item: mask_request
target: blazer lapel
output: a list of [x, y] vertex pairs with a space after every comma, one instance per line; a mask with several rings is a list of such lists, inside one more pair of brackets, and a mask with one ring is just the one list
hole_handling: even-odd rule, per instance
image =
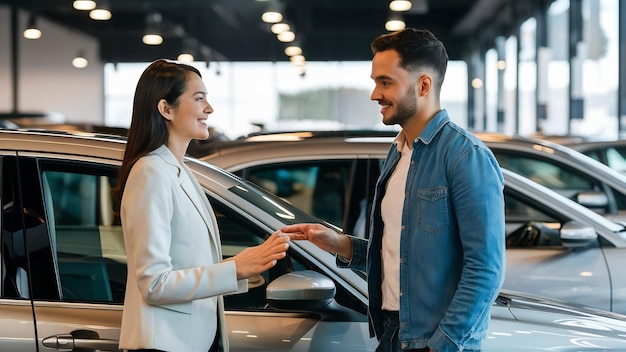
[[212, 241], [214, 252], [212, 254], [216, 262], [220, 262], [222, 258], [220, 243], [217, 239], [218, 230], [216, 220], [204, 192], [197, 182], [189, 169], [183, 167], [169, 150], [166, 146], [161, 146], [153, 152], [159, 155], [166, 162], [176, 167], [178, 171], [178, 180], [183, 191], [191, 201], [203, 220], [208, 229], [210, 240]]

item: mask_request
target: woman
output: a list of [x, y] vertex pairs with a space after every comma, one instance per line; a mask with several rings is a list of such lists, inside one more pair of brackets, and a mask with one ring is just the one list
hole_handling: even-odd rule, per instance
[[212, 209], [199, 184], [183, 161], [186, 150], [191, 140], [208, 138], [207, 120], [213, 109], [206, 99], [206, 89], [198, 70], [190, 66], [164, 60], [157, 60], [149, 65], [140, 77], [135, 93], [132, 116], [124, 158], [115, 192], [120, 211], [128, 262], [128, 274], [119, 348], [131, 350], [184, 351], [228, 351], [227, 335], [224, 324], [222, 295], [247, 291], [247, 278], [269, 269], [285, 256], [289, 239], [274, 233], [264, 244], [247, 249], [223, 262], [217, 224]]

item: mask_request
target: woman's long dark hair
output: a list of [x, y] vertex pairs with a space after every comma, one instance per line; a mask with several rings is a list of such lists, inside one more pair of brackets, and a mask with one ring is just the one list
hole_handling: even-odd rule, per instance
[[179, 103], [178, 99], [185, 90], [187, 81], [187, 74], [194, 73], [201, 77], [200, 72], [192, 66], [161, 59], [153, 62], [144, 70], [137, 84], [134, 97], [131, 124], [129, 129], [123, 161], [119, 173], [117, 183], [113, 190], [113, 195], [117, 210], [120, 209], [122, 197], [127, 179], [131, 169], [138, 159], [161, 146], [167, 141], [168, 132], [164, 117], [160, 113], [157, 107], [159, 100], [164, 99], [172, 106], [176, 107]]

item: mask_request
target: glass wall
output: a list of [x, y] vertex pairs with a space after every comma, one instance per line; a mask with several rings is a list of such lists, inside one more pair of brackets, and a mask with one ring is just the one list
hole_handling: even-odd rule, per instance
[[[361, 128], [370, 129], [398, 129], [398, 126], [384, 126], [381, 121], [380, 108], [377, 102], [369, 100], [374, 84], [370, 77], [371, 61], [356, 62], [308, 62], [306, 75], [301, 77], [290, 62], [232, 62], [210, 63], [198, 62], [191, 64], [200, 70], [208, 92], [208, 98], [215, 111], [209, 118], [209, 124], [230, 138], [234, 138], [258, 130], [259, 124], [270, 130], [289, 130]], [[105, 125], [127, 127], [130, 123], [134, 90], [141, 73], [149, 63], [109, 65], [105, 65]], [[450, 61], [442, 89], [441, 98], [442, 107], [448, 110], [452, 120], [463, 126], [467, 126], [467, 65], [461, 61]]]
[[519, 121], [518, 132], [523, 135], [528, 135], [534, 133], [537, 127], [536, 121], [537, 119], [537, 61], [536, 49], [537, 43], [537, 25], [535, 17], [531, 17], [522, 23], [520, 30], [519, 76], [519, 104], [518, 111]]
[[[611, 0], [555, 0], [542, 12], [523, 21], [518, 30], [519, 36], [495, 37], [490, 50], [475, 49], [466, 61], [450, 61], [441, 94], [442, 107], [448, 110], [452, 119], [461, 126], [479, 130], [497, 131], [509, 134], [533, 135], [539, 132], [545, 135], [574, 135], [597, 139], [617, 138], [619, 70], [619, 2]], [[309, 62], [304, 77], [289, 63], [247, 63], [241, 62], [193, 63], [201, 70], [215, 113], [209, 118], [214, 127], [233, 138], [256, 130], [256, 125], [263, 125], [269, 129], [389, 128], [381, 123], [379, 104], [369, 99], [373, 83], [370, 77], [370, 62]], [[134, 86], [146, 64], [107, 64], [105, 68], [105, 124], [124, 127], [129, 126]], [[468, 105], [468, 88], [473, 101]]]
[[619, 59], [618, 48], [619, 2], [612, 0], [583, 0], [582, 4], [583, 30], [583, 41], [577, 44], [577, 62], [581, 73], [580, 92], [583, 102], [583, 120], [572, 120], [572, 134], [584, 136], [594, 139], [618, 138], [617, 121], [618, 64]]
[[505, 59], [502, 68], [504, 71], [503, 87], [504, 91], [504, 100], [503, 104], [504, 112], [504, 122], [502, 132], [508, 133], [510, 134], [518, 132], [517, 119], [517, 71], [518, 65], [517, 50], [517, 37], [513, 36], [507, 38], [505, 44]]
[[539, 95], [539, 99], [545, 99], [546, 105], [546, 120], [539, 122], [538, 128], [544, 135], [565, 135], [569, 133], [569, 87], [570, 81], [569, 46], [569, 0], [556, 0], [550, 6], [548, 10], [547, 23], [548, 47], [546, 51], [540, 54], [539, 61], [539, 65], [546, 64], [546, 70], [541, 72], [547, 74], [546, 81], [546, 90]]
[[491, 131], [498, 131], [497, 124], [498, 96], [498, 92], [499, 88], [498, 83], [498, 55], [496, 49], [491, 48], [485, 53], [485, 82], [486, 104], [486, 124], [484, 130]]

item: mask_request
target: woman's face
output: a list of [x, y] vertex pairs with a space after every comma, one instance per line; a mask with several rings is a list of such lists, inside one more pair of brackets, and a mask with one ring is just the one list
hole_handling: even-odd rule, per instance
[[213, 109], [206, 98], [207, 92], [204, 84], [200, 76], [190, 71], [187, 75], [186, 88], [182, 95], [178, 99], [178, 106], [169, 106], [170, 112], [168, 120], [171, 122], [167, 124], [170, 142], [174, 140], [188, 143], [193, 139], [198, 139], [203, 140], [209, 138], [208, 121], [208, 115], [212, 113]]

